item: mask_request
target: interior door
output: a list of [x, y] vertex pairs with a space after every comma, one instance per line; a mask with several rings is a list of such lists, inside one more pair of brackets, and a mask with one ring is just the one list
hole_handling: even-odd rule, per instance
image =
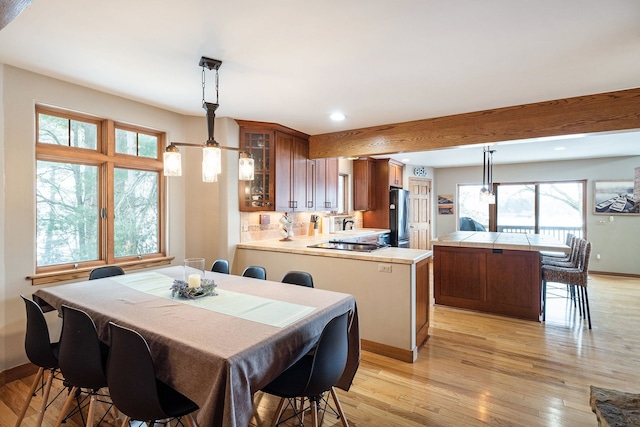
[[414, 178], [410, 178], [409, 181], [411, 207], [410, 212], [410, 248], [427, 250], [431, 249], [430, 233], [431, 221], [430, 196], [431, 194], [431, 180], [427, 179]]

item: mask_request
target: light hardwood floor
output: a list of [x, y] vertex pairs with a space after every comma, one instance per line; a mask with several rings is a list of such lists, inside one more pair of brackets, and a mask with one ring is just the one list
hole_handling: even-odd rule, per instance
[[[546, 324], [479, 314], [437, 306], [432, 308], [432, 320], [429, 340], [421, 350], [417, 363], [409, 364], [363, 351], [360, 367], [349, 392], [337, 390], [351, 426], [557, 426], [596, 427], [597, 421], [589, 406], [589, 385], [640, 393], [640, 280], [592, 274], [589, 285], [593, 329], [589, 331], [563, 299], [550, 299]], [[12, 427], [29, 385], [31, 377], [0, 387], [0, 427]], [[275, 398], [257, 393], [257, 416], [251, 426], [267, 425], [277, 402]], [[36, 411], [31, 408], [23, 425], [32, 427]], [[326, 418], [323, 426], [342, 425], [336, 418]], [[55, 408], [45, 422], [46, 427], [54, 424]], [[80, 426], [79, 422], [75, 419], [67, 423], [67, 427]], [[33, 408], [40, 398], [34, 398]]]

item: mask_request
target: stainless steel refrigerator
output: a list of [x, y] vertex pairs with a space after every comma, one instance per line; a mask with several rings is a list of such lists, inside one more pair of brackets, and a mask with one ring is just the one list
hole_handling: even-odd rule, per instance
[[389, 216], [390, 222], [389, 227], [391, 231], [390, 236], [390, 242], [391, 246], [400, 247], [409, 247], [409, 210], [410, 206], [409, 201], [409, 191], [396, 188], [390, 189], [390, 211]]

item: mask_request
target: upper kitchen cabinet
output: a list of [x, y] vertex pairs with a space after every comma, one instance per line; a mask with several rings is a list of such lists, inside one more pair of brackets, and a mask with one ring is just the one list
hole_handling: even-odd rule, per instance
[[324, 159], [315, 159], [315, 209], [320, 211], [325, 210], [336, 210], [338, 206], [338, 188], [339, 162], [337, 158], [328, 158]]
[[253, 156], [254, 162], [254, 181], [239, 181], [239, 211], [275, 211], [275, 130], [264, 127], [262, 128], [254, 126], [249, 127], [240, 125], [240, 149], [249, 153]]
[[275, 211], [312, 210], [306, 206], [314, 202], [307, 199], [308, 135], [274, 123], [267, 123], [239, 120], [235, 120], [240, 126], [240, 149], [248, 152], [253, 156], [255, 172], [253, 181], [240, 181], [239, 188], [239, 211]]
[[389, 174], [389, 186], [392, 187], [403, 188], [403, 172], [404, 164], [396, 161], [390, 158], [388, 162]]
[[369, 158], [365, 159], [353, 161], [354, 189], [354, 209], [364, 211], [375, 209], [376, 171], [376, 160]]
[[313, 210], [308, 207], [309, 203], [307, 196], [307, 182], [308, 140], [286, 133], [276, 131], [276, 151], [275, 155], [276, 171], [276, 211], [294, 211]]

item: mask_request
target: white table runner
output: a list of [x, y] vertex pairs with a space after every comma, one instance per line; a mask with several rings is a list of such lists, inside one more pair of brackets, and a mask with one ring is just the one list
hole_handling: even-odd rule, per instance
[[216, 288], [217, 296], [209, 296], [196, 299], [188, 299], [177, 297], [172, 297], [170, 288], [173, 284], [174, 278], [155, 272], [142, 272], [111, 277], [110, 279], [120, 284], [145, 293], [224, 314], [276, 327], [284, 327], [306, 316], [314, 311], [314, 307], [307, 306], [224, 290]]

